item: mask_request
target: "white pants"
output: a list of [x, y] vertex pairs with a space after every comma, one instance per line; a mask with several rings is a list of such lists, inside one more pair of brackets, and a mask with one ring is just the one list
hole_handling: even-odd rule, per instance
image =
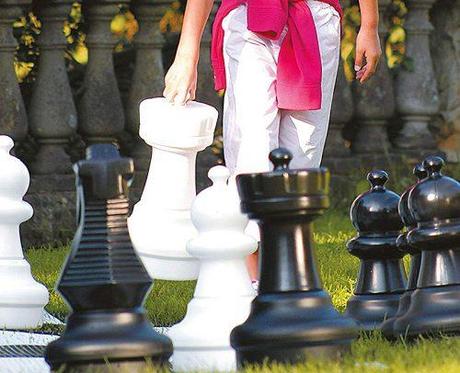
[[286, 28], [278, 40], [271, 40], [260, 36], [247, 29], [246, 14], [246, 5], [241, 5], [229, 13], [223, 21], [224, 35], [224, 56], [227, 86], [224, 99], [224, 114], [223, 118], [225, 163], [233, 174], [268, 171], [271, 167], [268, 157], [269, 152], [279, 146], [289, 149], [295, 155], [290, 168], [319, 167], [327, 135], [332, 99], [339, 61], [340, 45], [340, 16], [331, 5], [315, 0], [306, 0], [311, 10], [317, 31], [322, 63], [322, 101], [320, 110], [296, 111], [278, 109], [276, 98], [276, 76], [278, 56], [281, 43], [286, 33]]
[[[271, 40], [260, 36], [247, 29], [247, 18], [246, 5], [242, 5], [230, 12], [223, 21], [224, 37], [224, 56], [227, 87], [224, 98], [223, 135], [225, 162], [233, 176], [241, 173], [264, 172], [269, 171], [272, 167], [268, 159], [269, 152], [278, 146], [288, 148], [294, 155], [290, 167], [295, 168], [319, 167], [326, 139], [333, 93], [338, 69], [340, 54], [340, 17], [336, 10], [328, 4], [314, 0], [306, 0], [311, 10], [316, 27], [322, 63], [322, 102], [320, 110], [302, 111], [278, 110], [276, 96], [276, 78], [278, 54], [286, 29], [278, 40]], [[248, 233], [258, 238], [258, 229], [252, 221], [248, 227]]]

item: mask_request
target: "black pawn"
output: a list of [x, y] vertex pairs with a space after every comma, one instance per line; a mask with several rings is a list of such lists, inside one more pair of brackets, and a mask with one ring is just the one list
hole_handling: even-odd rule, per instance
[[134, 172], [132, 159], [120, 157], [116, 146], [109, 144], [100, 144], [88, 147], [86, 159], [79, 162], [74, 166], [77, 183], [77, 196], [78, 228], [72, 244], [72, 248], [58, 285], [58, 290], [68, 303], [73, 311], [68, 318], [65, 332], [59, 339], [49, 344], [46, 350], [45, 358], [52, 369], [66, 372], [87, 371], [94, 369], [101, 371], [125, 371], [136, 372], [145, 370], [147, 358], [155, 364], [164, 364], [172, 354], [172, 345], [169, 339], [155, 332], [146, 317], [142, 306], [145, 296], [151, 285], [151, 279], [134, 250], [128, 233], [127, 220], [129, 209], [128, 189]]
[[402, 254], [410, 254], [410, 268], [406, 290], [401, 297], [398, 308], [395, 316], [385, 321], [382, 325], [382, 331], [386, 338], [394, 339], [393, 326], [395, 321], [407, 312], [410, 304], [410, 298], [416, 287], [421, 261], [421, 253], [418, 249], [407, 244], [407, 233], [412, 229], [416, 227], [416, 222], [409, 208], [408, 202], [410, 193], [417, 184], [419, 182], [428, 176], [428, 175], [422, 164], [419, 164], [414, 167], [413, 174], [417, 177], [417, 182], [409, 187], [401, 196], [398, 208], [399, 214], [407, 230], [398, 237], [397, 241], [397, 245]]
[[258, 221], [261, 233], [260, 266], [260, 278], [259, 293], [252, 304], [250, 315], [244, 323], [233, 330], [231, 336], [231, 344], [236, 350], [238, 364], [240, 367], [248, 363], [262, 363], [266, 358], [270, 361], [292, 363], [303, 361], [311, 356], [324, 355], [330, 357], [337, 357], [350, 349], [351, 342], [357, 335], [356, 324], [336, 311], [331, 302], [330, 296], [323, 290], [315, 259], [313, 243], [312, 221], [324, 212], [329, 206], [328, 192], [330, 175], [327, 169], [322, 168], [298, 170], [289, 170], [288, 165], [293, 156], [286, 149], [276, 149], [270, 153], [270, 159], [275, 167], [274, 172], [238, 175], [237, 181], [242, 211]]
[[454, 179], [444, 176], [440, 172], [444, 162], [441, 158], [433, 156], [426, 159], [423, 164], [428, 173], [428, 177], [415, 186], [409, 196], [409, 208], [417, 224], [407, 235], [407, 244], [421, 251], [421, 262], [416, 289], [411, 295], [409, 308], [405, 314], [394, 322], [393, 329], [395, 335], [411, 338], [421, 335], [430, 335], [440, 332], [447, 334], [460, 334], [460, 187], [460, 183]]
[[397, 239], [403, 226], [398, 211], [399, 195], [385, 188], [388, 177], [386, 171], [372, 171], [367, 178], [371, 185], [371, 189], [357, 197], [351, 206], [350, 217], [354, 226], [358, 230], [358, 235], [347, 243], [348, 252], [360, 259], [360, 267], [358, 277], [353, 296], [348, 301], [345, 314], [356, 320], [362, 330], [367, 331], [378, 329], [384, 320], [395, 315], [397, 311], [400, 298], [406, 287], [406, 277], [402, 261], [403, 253], [397, 248]]

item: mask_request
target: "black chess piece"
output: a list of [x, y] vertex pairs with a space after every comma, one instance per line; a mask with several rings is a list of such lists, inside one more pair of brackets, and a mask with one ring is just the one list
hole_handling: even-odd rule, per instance
[[328, 192], [330, 175], [327, 169], [323, 168], [292, 170], [287, 167], [293, 156], [286, 149], [275, 149], [270, 154], [270, 159], [275, 167], [273, 172], [239, 175], [236, 179], [241, 200], [241, 210], [251, 218], [258, 221], [261, 233], [259, 293], [252, 304], [250, 315], [244, 323], [233, 330], [231, 334], [231, 344], [236, 350], [238, 364], [240, 367], [248, 363], [262, 363], [265, 359], [269, 361], [293, 363], [305, 360], [312, 356], [324, 355], [330, 357], [337, 357], [349, 350], [351, 342], [358, 335], [355, 321], [341, 315], [333, 306], [329, 295], [323, 290], [315, 259], [313, 243], [312, 221], [324, 212], [329, 206]]
[[441, 170], [444, 163], [441, 157], [431, 156], [426, 158], [423, 164], [428, 173], [428, 177], [416, 185], [410, 193], [408, 205], [417, 226], [407, 233], [407, 244], [421, 251], [421, 261], [416, 290], [412, 293], [409, 308], [405, 314], [394, 322], [393, 326], [394, 334], [403, 337], [412, 338], [422, 335], [434, 335], [440, 332], [447, 334], [460, 334], [460, 258], [460, 183], [452, 178], [442, 175]]
[[398, 212], [407, 230], [398, 237], [397, 242], [398, 249], [404, 254], [410, 254], [410, 268], [406, 290], [401, 297], [399, 302], [398, 309], [395, 316], [385, 321], [382, 325], [382, 331], [385, 337], [392, 339], [395, 337], [393, 333], [393, 327], [395, 320], [406, 313], [410, 304], [410, 298], [417, 285], [418, 274], [420, 269], [421, 257], [421, 253], [418, 249], [407, 244], [407, 233], [412, 229], [416, 227], [416, 222], [412, 215], [408, 205], [409, 195], [413, 188], [428, 175], [422, 164], [419, 164], [414, 167], [413, 174], [417, 177], [417, 182], [409, 187], [401, 196], [398, 208]]
[[52, 369], [67, 372], [88, 371], [92, 369], [109, 372], [125, 371], [136, 372], [145, 370], [147, 358], [154, 364], [165, 364], [172, 353], [172, 344], [170, 340], [154, 331], [144, 313], [142, 304], [152, 282], [142, 263], [134, 251], [129, 235], [127, 224], [129, 208], [128, 192], [134, 169], [132, 159], [120, 157], [117, 148], [110, 144], [91, 145], [87, 150], [86, 160], [79, 161], [74, 167], [77, 183], [77, 199], [78, 227], [72, 245], [71, 251], [59, 281], [58, 290], [68, 303], [73, 311], [68, 318], [65, 331], [61, 337], [47, 346], [45, 358]]
[[357, 197], [351, 206], [350, 215], [353, 225], [358, 230], [358, 235], [347, 243], [348, 252], [360, 259], [360, 267], [358, 277], [353, 296], [349, 299], [345, 313], [348, 316], [356, 320], [363, 331], [371, 331], [379, 328], [384, 320], [393, 316], [397, 311], [400, 298], [406, 287], [406, 277], [402, 261], [403, 253], [397, 248], [397, 239], [404, 225], [398, 213], [399, 195], [385, 188], [385, 184], [388, 179], [388, 174], [383, 170], [369, 172], [367, 178], [371, 185], [371, 189]]

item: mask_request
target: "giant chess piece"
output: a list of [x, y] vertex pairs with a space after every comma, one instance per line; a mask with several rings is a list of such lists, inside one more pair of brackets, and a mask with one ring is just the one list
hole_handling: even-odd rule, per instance
[[330, 176], [328, 170], [323, 168], [292, 170], [288, 167], [293, 155], [288, 151], [282, 148], [273, 150], [269, 155], [275, 169], [271, 172], [237, 175], [237, 181], [242, 211], [258, 221], [261, 233], [259, 294], [253, 301], [249, 317], [243, 324], [235, 328], [231, 335], [231, 344], [236, 349], [238, 365], [242, 366], [248, 363], [261, 363], [266, 359], [277, 362], [295, 363], [319, 355], [330, 357], [337, 357], [350, 349], [351, 342], [357, 335], [356, 324], [352, 319], [342, 316], [333, 306], [329, 295], [323, 290], [314, 255], [312, 222], [329, 207], [328, 189]]
[[71, 307], [73, 312], [68, 318], [65, 332], [59, 339], [49, 344], [46, 351], [46, 360], [53, 370], [66, 371], [119, 371], [140, 372], [146, 369], [146, 358], [156, 364], [164, 364], [172, 354], [172, 345], [170, 339], [155, 332], [146, 317], [142, 305], [145, 296], [151, 285], [151, 279], [134, 250], [128, 233], [127, 220], [129, 209], [128, 188], [134, 172], [132, 159], [120, 157], [115, 146], [110, 144], [91, 145], [87, 151], [86, 159], [79, 162], [74, 166], [77, 182], [77, 198], [78, 228], [72, 244], [72, 248], [58, 285], [58, 290]]
[[240, 203], [235, 184], [228, 185], [229, 170], [222, 166], [215, 166], [209, 172], [209, 177], [214, 182], [212, 186], [198, 194], [192, 206], [192, 220], [199, 232], [198, 236], [187, 243], [187, 251], [200, 260], [200, 271], [194, 297], [188, 306], [187, 313], [183, 321], [171, 328], [167, 335], [173, 340], [174, 352], [172, 359], [173, 369], [177, 371], [234, 371], [236, 367], [236, 358], [234, 349], [230, 345], [230, 334], [233, 328], [245, 321], [249, 314], [251, 302], [255, 295], [245, 263], [245, 258], [256, 250], [257, 242], [251, 237], [244, 234], [244, 230], [248, 222], [247, 217], [240, 212]]
[[190, 102], [183, 106], [172, 105], [163, 98], [145, 99], [140, 106], [140, 137], [153, 148], [149, 172], [141, 199], [135, 206], [129, 221], [129, 229], [134, 246], [151, 276], [156, 279], [177, 280], [189, 280], [198, 278], [199, 261], [186, 252], [186, 241], [196, 236], [197, 232], [190, 219], [190, 209], [196, 194], [195, 179], [195, 166], [197, 153], [212, 144], [218, 113], [213, 107], [195, 102]]
[[404, 254], [410, 254], [410, 268], [406, 290], [401, 297], [399, 302], [398, 309], [394, 317], [387, 319], [382, 325], [382, 331], [385, 337], [392, 339], [394, 337], [393, 330], [393, 325], [396, 320], [407, 312], [410, 304], [410, 298], [416, 287], [421, 261], [421, 253], [418, 249], [407, 244], [407, 233], [412, 229], [416, 227], [416, 222], [412, 215], [408, 204], [409, 194], [416, 185], [428, 175], [422, 164], [419, 164], [414, 167], [413, 173], [417, 178], [417, 182], [409, 187], [401, 196], [398, 208], [399, 214], [407, 230], [398, 237], [397, 241], [397, 245], [400, 251]]
[[25, 329], [38, 327], [43, 323], [44, 307], [47, 303], [49, 298], [47, 289], [33, 279], [30, 267], [23, 255], [19, 228], [20, 224], [31, 218], [33, 214], [33, 209], [23, 198], [29, 186], [30, 178], [28, 170], [22, 162], [9, 153], [14, 146], [13, 140], [7, 136], [0, 136], [0, 168], [1, 172], [0, 189], [0, 234], [1, 238], [0, 251], [0, 328], [15, 329]]
[[388, 177], [386, 171], [373, 171], [368, 174], [367, 178], [371, 186], [370, 190], [358, 196], [354, 201], [350, 210], [350, 217], [354, 227], [358, 230], [358, 235], [347, 243], [348, 252], [360, 259], [360, 265], [358, 277], [353, 296], [348, 301], [345, 314], [357, 321], [362, 331], [369, 331], [380, 328], [383, 321], [395, 315], [397, 311], [400, 298], [406, 287], [406, 277], [402, 261], [403, 253], [397, 248], [397, 239], [403, 227], [403, 223], [398, 213], [399, 195], [385, 188]]
[[438, 157], [433, 156], [426, 158], [423, 164], [429, 176], [416, 185], [410, 193], [408, 205], [417, 224], [407, 235], [407, 244], [421, 251], [422, 255], [416, 290], [411, 295], [409, 308], [406, 313], [394, 322], [393, 329], [395, 335], [411, 338], [420, 335], [431, 335], [440, 332], [447, 334], [460, 334], [460, 258], [460, 183], [453, 179], [442, 175], [441, 171], [444, 161]]

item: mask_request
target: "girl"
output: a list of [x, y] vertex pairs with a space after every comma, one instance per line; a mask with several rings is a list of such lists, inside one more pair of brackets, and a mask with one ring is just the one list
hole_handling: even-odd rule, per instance
[[[223, 123], [225, 163], [234, 176], [240, 173], [264, 172], [270, 169], [268, 155], [271, 150], [279, 146], [289, 149], [293, 154], [291, 168], [319, 167], [326, 139], [335, 82], [339, 63], [342, 10], [338, 0], [223, 0], [213, 24], [211, 55], [216, 90], [225, 89]], [[164, 95], [169, 102], [180, 105], [194, 99], [197, 82], [197, 67], [202, 34], [213, 4], [214, 0], [188, 0], [179, 45], [174, 62], [166, 75]], [[374, 74], [381, 54], [378, 32], [378, 0], [359, 0], [361, 13], [361, 25], [356, 42], [355, 70], [357, 80], [362, 84]], [[257, 275], [257, 256], [248, 259], [248, 265], [251, 276], [255, 279]], [[251, 221], [248, 230], [258, 238], [257, 226]]]

